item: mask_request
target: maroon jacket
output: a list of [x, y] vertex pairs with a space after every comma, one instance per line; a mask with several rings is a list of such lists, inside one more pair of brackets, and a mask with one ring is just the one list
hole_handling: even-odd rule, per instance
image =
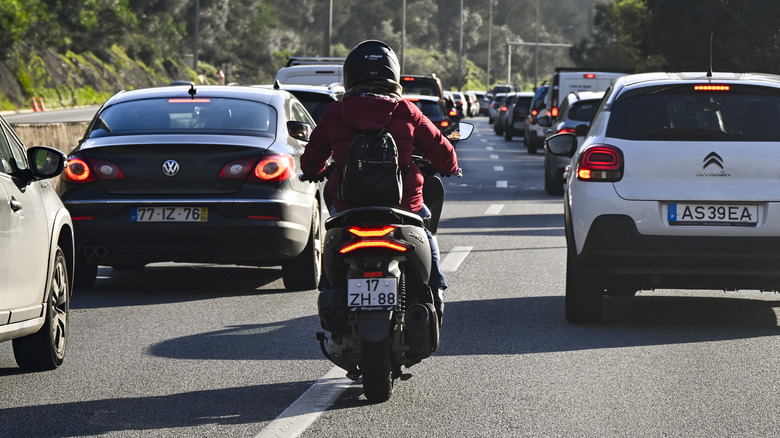
[[[333, 102], [327, 106], [318, 125], [313, 130], [309, 141], [301, 158], [301, 165], [304, 175], [319, 175], [325, 171], [327, 160], [332, 156], [339, 169], [346, 165], [349, 146], [357, 130], [378, 131], [386, 126], [389, 133], [393, 136], [399, 151], [399, 167], [407, 169], [403, 182], [403, 196], [400, 207], [416, 213], [423, 205], [422, 190], [424, 179], [419, 169], [412, 161], [413, 150], [428, 159], [439, 172], [446, 173], [455, 173], [458, 167], [455, 149], [434, 124], [412, 103], [406, 100], [396, 101], [389, 98], [362, 96], [349, 96], [338, 102]], [[338, 194], [340, 171], [335, 169], [328, 177], [326, 187], [338, 212], [350, 208], [340, 200]]]

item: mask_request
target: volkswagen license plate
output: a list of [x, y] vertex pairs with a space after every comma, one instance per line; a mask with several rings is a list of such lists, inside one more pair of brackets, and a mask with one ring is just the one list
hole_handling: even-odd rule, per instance
[[131, 209], [131, 222], [208, 222], [208, 208], [204, 207], [139, 207]]
[[668, 221], [670, 225], [693, 225], [716, 226], [756, 226], [758, 222], [758, 206], [754, 204], [726, 204], [670, 203], [668, 206]]
[[389, 278], [370, 278], [348, 279], [348, 307], [353, 309], [372, 310], [390, 310], [397, 304], [397, 278], [391, 277]]

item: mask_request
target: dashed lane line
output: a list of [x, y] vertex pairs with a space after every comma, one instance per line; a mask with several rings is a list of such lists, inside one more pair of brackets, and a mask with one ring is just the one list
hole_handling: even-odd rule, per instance
[[452, 248], [448, 254], [444, 257], [441, 263], [442, 269], [445, 272], [453, 272], [457, 270], [462, 262], [463, 262], [473, 248], [472, 246], [457, 246]]

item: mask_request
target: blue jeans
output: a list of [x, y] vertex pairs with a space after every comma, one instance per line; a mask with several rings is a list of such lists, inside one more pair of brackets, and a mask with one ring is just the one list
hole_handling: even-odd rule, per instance
[[[447, 287], [446, 281], [441, 266], [439, 248], [436, 240], [430, 231], [426, 227], [425, 229], [431, 250], [432, 259], [431, 262], [431, 271], [428, 285], [433, 288], [437, 287], [441, 289], [446, 289]], [[318, 288], [320, 290], [330, 289], [330, 284], [323, 270]], [[424, 203], [422, 207], [417, 213], [422, 219], [426, 219], [430, 217], [431, 213], [427, 206]], [[330, 210], [330, 214], [333, 215], [337, 214], [335, 208], [331, 207]]]

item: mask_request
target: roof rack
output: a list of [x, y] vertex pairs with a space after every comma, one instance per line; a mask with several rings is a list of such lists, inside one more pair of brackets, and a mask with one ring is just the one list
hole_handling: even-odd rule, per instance
[[326, 64], [343, 64], [346, 58], [342, 57], [288, 57], [287, 66], [299, 65]]

